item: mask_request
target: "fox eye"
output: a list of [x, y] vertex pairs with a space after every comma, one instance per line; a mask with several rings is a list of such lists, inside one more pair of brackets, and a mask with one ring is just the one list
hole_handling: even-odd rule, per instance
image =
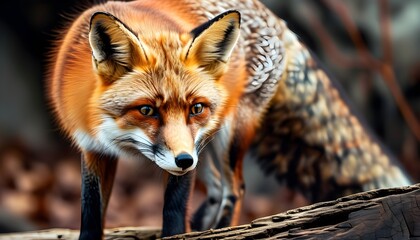
[[142, 115], [149, 116], [156, 116], [156, 114], [154, 108], [148, 105], [143, 105], [145, 106], [141, 106], [140, 105], [139, 110]]
[[204, 108], [204, 107], [202, 103], [199, 103], [195, 104], [191, 107], [190, 112], [191, 115], [197, 115], [201, 113], [202, 113], [202, 112]]

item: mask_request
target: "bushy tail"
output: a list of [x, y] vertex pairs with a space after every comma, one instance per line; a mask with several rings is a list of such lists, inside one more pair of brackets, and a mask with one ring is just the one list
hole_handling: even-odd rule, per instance
[[289, 187], [298, 189], [313, 201], [327, 200], [357, 192], [373, 189], [409, 185], [411, 181], [399, 163], [370, 131], [360, 116], [358, 116], [350, 105], [339, 85], [320, 67], [318, 62], [304, 45], [293, 39], [287, 43], [286, 60], [287, 60], [284, 78], [281, 82], [277, 94], [266, 113], [258, 135], [253, 144], [252, 155], [266, 172], [275, 174], [278, 179], [287, 183]]

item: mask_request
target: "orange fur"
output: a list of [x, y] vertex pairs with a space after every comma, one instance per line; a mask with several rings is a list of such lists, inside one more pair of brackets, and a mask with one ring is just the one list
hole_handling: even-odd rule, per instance
[[[203, 72], [197, 71], [197, 60], [189, 59], [182, 62], [182, 51], [190, 41], [191, 37], [186, 37], [191, 29], [199, 25], [198, 19], [183, 9], [181, 4], [168, 1], [158, 4], [154, 1], [137, 1], [132, 3], [110, 2], [92, 8], [84, 12], [72, 25], [62, 40], [62, 44], [57, 51], [50, 80], [49, 94], [56, 114], [65, 132], [71, 136], [78, 130], [82, 130], [90, 134], [95, 135], [94, 128], [101, 123], [100, 117], [103, 107], [100, 103], [100, 99], [106, 91], [125, 91], [128, 84], [107, 84], [92, 68], [92, 51], [89, 46], [88, 36], [89, 32], [89, 19], [94, 13], [99, 11], [111, 13], [138, 35], [140, 41], [146, 46], [146, 50], [150, 62], [146, 64], [134, 59], [135, 63], [133, 67], [138, 74], [130, 73], [133, 80], [128, 76], [121, 76], [136, 85], [145, 92], [150, 92], [149, 86], [154, 85], [164, 84], [163, 89], [171, 89], [175, 92], [204, 89], [208, 87], [213, 88], [216, 84], [227, 96], [224, 110], [216, 113], [219, 118], [230, 113], [237, 102], [244, 86], [244, 79], [246, 75], [243, 61], [230, 64], [228, 73], [220, 76], [212, 77]], [[173, 77], [182, 74], [191, 76], [182, 86], [173, 83], [178, 80]], [[122, 127], [124, 122], [134, 125], [133, 120], [137, 117], [130, 116], [123, 120], [119, 121]], [[200, 82], [204, 78], [220, 78], [216, 83], [210, 83]], [[151, 121], [150, 128], [156, 128], [159, 126]], [[169, 81], [161, 81], [153, 78], [164, 78]], [[139, 80], [144, 75], [145, 79]]]
[[[165, 0], [160, 1], [145, 0], [130, 2], [109, 2], [89, 8], [77, 18], [58, 42], [58, 48], [53, 54], [49, 80], [49, 96], [57, 118], [63, 130], [83, 152], [82, 191], [82, 217], [81, 238], [88, 239], [102, 237], [103, 221], [114, 178], [117, 157], [148, 158], [170, 174], [180, 176], [196, 168], [199, 153], [217, 131], [226, 124], [233, 129], [237, 127], [236, 123], [229, 124], [236, 116], [248, 77], [245, 65], [244, 51], [235, 47], [240, 31], [240, 12], [227, 10], [209, 21], [185, 6], [188, 2]], [[240, 147], [247, 148], [254, 134], [244, 134], [245, 145]], [[248, 127], [243, 120], [240, 127], [253, 128], [257, 120], [251, 120]], [[177, 197], [167, 201], [188, 201], [188, 196]], [[182, 187], [168, 191], [182, 192], [174, 195], [188, 194]], [[186, 216], [184, 230], [189, 231], [188, 216]], [[168, 226], [164, 226], [167, 232], [175, 231]]]
[[[364, 131], [364, 127], [349, 109], [330, 79], [316, 63], [307, 49], [286, 26], [285, 22], [278, 18], [256, 0], [221, 1], [213, 0], [140, 0], [129, 2], [109, 2], [92, 7], [81, 14], [66, 31], [53, 54], [49, 82], [49, 97], [62, 128], [84, 154], [82, 177], [82, 239], [96, 239], [102, 237], [102, 226], [98, 226], [99, 218], [103, 220], [118, 157], [148, 158], [170, 174], [165, 197], [170, 207], [164, 212], [163, 235], [176, 234], [190, 229], [187, 222], [172, 223], [172, 217], [188, 219], [184, 211], [191, 185], [189, 172], [196, 168], [200, 151], [212, 140], [201, 156], [210, 169], [204, 178], [208, 187], [208, 197], [196, 218], [197, 228], [223, 227], [237, 224], [244, 194], [243, 161], [246, 153], [256, 154], [259, 161], [271, 173], [275, 167], [277, 176], [284, 177], [290, 186], [295, 186], [316, 200], [315, 196], [331, 196], [357, 190], [410, 183], [371, 137]], [[208, 160], [221, 161], [222, 183], [215, 172], [216, 166]], [[363, 164], [372, 168], [368, 171], [355, 171]], [[384, 179], [388, 168], [395, 172], [392, 177]]]

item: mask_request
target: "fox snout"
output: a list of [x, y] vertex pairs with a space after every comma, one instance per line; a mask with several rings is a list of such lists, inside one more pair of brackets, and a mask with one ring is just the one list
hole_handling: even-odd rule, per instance
[[194, 141], [195, 137], [191, 129], [188, 125], [185, 118], [182, 114], [173, 114], [164, 118], [165, 121], [162, 127], [159, 135], [157, 144], [159, 150], [155, 156], [155, 161], [158, 166], [174, 175], [182, 175], [194, 169], [198, 161], [198, 156], [196, 147]]
[[169, 126], [165, 127], [163, 131], [163, 136], [164, 142], [160, 144], [161, 148], [162, 155], [156, 154], [156, 163], [162, 168], [174, 175], [182, 175], [194, 169], [197, 163], [198, 159], [196, 149], [194, 146], [194, 141], [190, 131], [185, 124], [168, 124]]
[[192, 166], [194, 162], [193, 158], [190, 154], [186, 153], [182, 153], [175, 157], [175, 162], [178, 167], [179, 167], [183, 170], [187, 169]]
[[197, 154], [194, 148], [194, 150], [191, 154], [186, 152], [182, 152], [177, 155], [175, 155], [169, 151], [162, 151], [163, 155], [159, 156], [159, 154], [155, 157], [155, 161], [158, 166], [173, 175], [177, 175], [178, 176], [183, 175], [192, 170], [196, 167], [198, 159]]
[[156, 164], [161, 168], [165, 170], [171, 174], [174, 175], [178, 176], [183, 175], [192, 170], [196, 167], [197, 161], [197, 155], [195, 154], [191, 154], [183, 152], [176, 156], [175, 156], [171, 159], [166, 158], [166, 160], [162, 159], [156, 159]]

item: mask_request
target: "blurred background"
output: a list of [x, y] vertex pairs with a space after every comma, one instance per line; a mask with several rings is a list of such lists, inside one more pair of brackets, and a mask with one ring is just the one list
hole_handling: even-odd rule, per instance
[[[69, 17], [92, 4], [74, 0], [59, 1], [53, 0], [15, 0], [0, 2], [0, 232], [31, 230], [55, 227], [78, 228], [80, 221], [80, 155], [60, 133], [51, 116], [45, 94], [45, 84], [46, 60], [57, 30], [61, 28]], [[379, 0], [375, 1], [353, 0], [303, 0], [299, 1], [277, 0], [262, 1], [288, 23], [289, 27], [312, 49], [326, 67], [343, 86], [356, 108], [367, 120], [373, 130], [400, 160], [415, 181], [420, 180], [420, 133], [419, 129], [420, 107], [420, 0]], [[160, 177], [162, 173], [149, 163], [142, 164], [136, 162], [120, 161], [116, 179], [107, 217], [107, 227], [130, 226], [160, 226], [164, 189]], [[255, 218], [280, 212], [307, 203], [300, 196], [277, 185], [269, 185], [255, 177], [250, 182], [248, 174], [246, 181], [248, 188], [241, 222], [246, 223]], [[197, 207], [204, 194], [201, 186], [197, 185], [193, 208]]]

